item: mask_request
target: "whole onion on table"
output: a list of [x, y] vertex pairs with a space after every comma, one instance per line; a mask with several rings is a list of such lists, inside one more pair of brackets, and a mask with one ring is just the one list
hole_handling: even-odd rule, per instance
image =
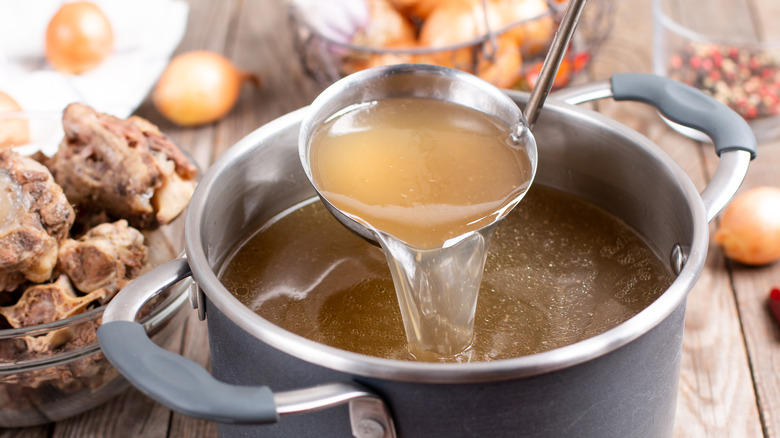
[[55, 69], [61, 72], [73, 74], [80, 74], [97, 67], [111, 54], [114, 48], [114, 34], [112, 26], [105, 14], [97, 5], [86, 1], [64, 3], [50, 21], [46, 29], [45, 42], [45, 56]]
[[152, 100], [155, 107], [164, 117], [180, 126], [197, 126], [217, 121], [230, 112], [238, 100], [242, 84], [246, 81], [253, 82], [256, 86], [260, 84], [259, 77], [240, 70], [229, 60], [223, 56], [213, 52], [200, 50], [182, 53], [173, 58], [159, 79], [152, 94]]
[[765, 265], [780, 260], [780, 187], [760, 186], [743, 193], [733, 200], [721, 215], [718, 229], [713, 238], [723, 249], [727, 257], [735, 261], [749, 265]]

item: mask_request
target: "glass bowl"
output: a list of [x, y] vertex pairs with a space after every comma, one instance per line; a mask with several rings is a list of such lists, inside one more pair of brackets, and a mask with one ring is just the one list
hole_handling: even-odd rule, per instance
[[[96, 336], [105, 305], [57, 321], [25, 327], [0, 329], [0, 428], [27, 427], [61, 420], [99, 406], [128, 388], [129, 384], [113, 367], [101, 352]], [[25, 156], [40, 152], [50, 156], [54, 154], [63, 136], [60, 114], [51, 112], [20, 112], [0, 114], [0, 144], [11, 137], [16, 146], [12, 148]], [[178, 345], [174, 334], [187, 315], [188, 289], [192, 283], [189, 279], [176, 284], [147, 304], [139, 315], [139, 320], [146, 328], [151, 339], [159, 345], [172, 350]], [[183, 252], [184, 245], [184, 213], [171, 223], [152, 231], [143, 231], [149, 251], [149, 262], [153, 267]], [[46, 348], [35, 347], [46, 344]]]
[[[356, 10], [363, 0], [330, 0], [326, 2], [294, 0], [290, 4], [290, 18], [295, 44], [305, 72], [319, 84], [324, 87], [347, 75], [369, 67], [401, 63], [427, 63], [457, 68], [479, 76], [498, 87], [529, 91], [534, 85], [544, 58], [567, 5], [566, 1], [546, 0], [505, 0], [504, 4], [513, 1], [518, 5], [527, 1], [533, 13], [526, 14], [526, 18], [491, 29], [490, 20], [478, 9], [472, 10], [471, 16], [479, 23], [475, 26], [486, 29], [483, 34], [455, 44], [425, 45], [424, 28], [428, 19], [421, 19], [413, 14], [397, 9], [388, 14], [376, 14], [380, 19]], [[564, 87], [587, 66], [611, 30], [614, 6], [612, 0], [591, 0], [585, 8], [576, 33], [557, 75], [554, 88]], [[383, 41], [383, 32], [393, 34], [395, 24], [400, 21], [410, 23], [413, 34], [402, 43]], [[448, 3], [438, 1], [439, 9]], [[387, 0], [387, 5], [394, 5], [393, 0]], [[395, 4], [411, 3], [396, 0]], [[524, 35], [515, 39], [515, 35]]]
[[[16, 329], [0, 330], [0, 428], [27, 427], [61, 420], [97, 407], [127, 389], [130, 385], [113, 367], [103, 355], [97, 342], [96, 331], [99, 326], [104, 307], [99, 307], [82, 314], [51, 323]], [[176, 347], [174, 333], [186, 317], [185, 304], [188, 300], [187, 290], [189, 282], [171, 288], [164, 297], [145, 308], [146, 315], [140, 319], [154, 342], [163, 347], [172, 350]], [[75, 336], [68, 342], [46, 356], [38, 354], [28, 357], [24, 353], [25, 344], [29, 341], [63, 333], [69, 332]]]
[[[654, 32], [653, 68], [655, 73], [689, 84], [711, 95], [734, 110], [747, 120], [759, 142], [780, 137], [780, 40], [768, 40], [763, 37], [761, 25], [755, 23], [757, 14], [736, 3], [720, 2], [716, 5], [706, 0], [653, 0]], [[667, 121], [676, 130], [699, 141], [709, 141], [708, 137], [698, 132]]]

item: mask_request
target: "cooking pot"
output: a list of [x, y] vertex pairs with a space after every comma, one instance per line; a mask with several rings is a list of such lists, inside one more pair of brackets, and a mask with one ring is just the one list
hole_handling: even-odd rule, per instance
[[[703, 267], [709, 242], [708, 224], [738, 190], [756, 150], [755, 139], [744, 120], [723, 105], [696, 90], [664, 78], [643, 74], [622, 74], [548, 100], [534, 129], [540, 157], [536, 183], [567, 191], [609, 211], [637, 229], [669, 263], [676, 279], [652, 305], [622, 324], [599, 335], [565, 347], [533, 355], [490, 362], [452, 364], [400, 361], [366, 356], [329, 347], [292, 334], [268, 322], [240, 303], [218, 280], [217, 273], [235, 246], [262, 224], [285, 209], [316, 195], [300, 167], [297, 148], [298, 130], [307, 108], [295, 111], [256, 130], [231, 148], [208, 170], [192, 198], [186, 218], [186, 257], [169, 262], [136, 280], [116, 296], [105, 312], [98, 339], [106, 356], [139, 390], [180, 413], [217, 422], [222, 436], [410, 437], [513, 436], [536, 437], [663, 437], [672, 435], [679, 373], [686, 298]], [[700, 195], [683, 170], [646, 137], [602, 115], [572, 104], [605, 97], [652, 103], [666, 118], [709, 134], [721, 159], [709, 186]], [[155, 347], [135, 319], [138, 308], [164, 288], [189, 276], [193, 277], [192, 304], [207, 319], [213, 376], [190, 360]], [[508, 92], [520, 107], [527, 102], [528, 94]]]

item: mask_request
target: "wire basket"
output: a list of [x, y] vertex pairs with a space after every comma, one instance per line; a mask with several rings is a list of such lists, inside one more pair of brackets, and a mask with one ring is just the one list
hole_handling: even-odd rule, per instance
[[[415, 40], [406, 45], [389, 47], [355, 43], [360, 38], [335, 38], [316, 25], [316, 11], [303, 7], [294, 1], [290, 4], [289, 13], [295, 44], [305, 72], [323, 87], [347, 75], [369, 67], [401, 63], [428, 63], [457, 68], [479, 76], [499, 87], [530, 91], [534, 84], [552, 39], [568, 3], [551, 0], [540, 0], [548, 6], [540, 14], [493, 29], [487, 11], [487, 4], [496, 0], [481, 0], [481, 7], [473, 10], [475, 23], [483, 23], [485, 31], [475, 37], [453, 44], [438, 46], [427, 46], [422, 43], [425, 21], [413, 16], [406, 17], [414, 28]], [[614, 0], [591, 0], [585, 8], [576, 33], [556, 77], [554, 88], [564, 87], [580, 72], [585, 69], [611, 31], [613, 20]], [[372, 27], [372, 19], [353, 29], [356, 35]], [[505, 44], [519, 33], [523, 35], [523, 44]], [[506, 3], [510, 2], [521, 3], [528, 0], [501, 0]], [[332, 9], [328, 14], [339, 14], [338, 9]], [[394, 0], [386, 0], [389, 5]]]

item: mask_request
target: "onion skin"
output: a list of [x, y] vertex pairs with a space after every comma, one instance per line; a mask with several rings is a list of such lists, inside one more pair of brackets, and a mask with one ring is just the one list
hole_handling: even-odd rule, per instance
[[[0, 149], [21, 145], [29, 143], [29, 126], [27, 120], [19, 118], [7, 118], [9, 119], [0, 118]], [[22, 111], [21, 106], [10, 96], [0, 91], [0, 115], [9, 112], [17, 112]]]
[[[557, 27], [550, 13], [550, 8], [545, 0], [491, 0], [497, 11], [499, 29], [511, 25], [516, 25], [507, 31], [506, 35], [515, 39], [518, 46], [522, 48], [523, 55], [527, 57], [537, 56], [545, 51], [551, 41]], [[524, 21], [528, 21], [523, 24], [516, 24]]]
[[477, 68], [477, 75], [481, 78], [500, 88], [511, 88], [521, 77], [522, 68], [523, 62], [519, 47], [516, 44], [514, 39], [503, 34], [496, 39], [497, 46], [492, 60], [485, 57], [480, 53]]
[[422, 24], [419, 37], [419, 45], [423, 47], [445, 47], [466, 42], [487, 33], [486, 16], [489, 23], [497, 22], [497, 17], [494, 17], [495, 11], [491, 4], [487, 4], [487, 9], [483, 9], [481, 0], [454, 0], [446, 4], [446, 7], [442, 6], [433, 10]]
[[412, 22], [398, 12], [388, 0], [368, 0], [369, 12], [369, 21], [370, 25], [360, 30], [353, 36], [351, 43], [356, 45], [377, 48], [396, 47], [411, 47], [415, 46], [416, 42], [415, 30]]
[[45, 57], [57, 71], [73, 74], [79, 74], [95, 68], [107, 57], [112, 53], [114, 44], [114, 35], [110, 22], [99, 7], [89, 2], [83, 2], [65, 3], [51, 19], [46, 29], [45, 50]]
[[159, 79], [152, 94], [153, 106], [167, 119], [180, 126], [194, 126], [206, 124], [219, 120], [232, 110], [238, 99], [242, 83], [246, 80], [260, 83], [255, 76], [239, 71], [227, 58], [217, 53], [206, 51], [191, 51], [179, 55], [173, 58]]
[[415, 30], [412, 22], [398, 12], [388, 0], [369, 0], [367, 4], [369, 8], [369, 25], [359, 30], [351, 39], [351, 44], [362, 46], [387, 49], [390, 53], [372, 54], [351, 53], [344, 61], [344, 67], [347, 72], [351, 73], [372, 67], [394, 64], [412, 62], [412, 56], [401, 53], [394, 53], [392, 50], [414, 48], [417, 44]]
[[[488, 3], [488, 8], [484, 9], [480, 0], [454, 0], [445, 7], [438, 8], [432, 11], [421, 27], [419, 38], [419, 47], [438, 48], [451, 46], [464, 43], [486, 34], [487, 30], [486, 22], [496, 22], [495, 9]], [[467, 71], [473, 71], [474, 58], [472, 46], [460, 49], [433, 53], [421, 57], [424, 62]]]
[[448, 3], [452, 3], [452, 0], [392, 0], [393, 6], [403, 14], [407, 16], [414, 17], [423, 20], [427, 19], [432, 12], [437, 8], [446, 7]]
[[780, 188], [767, 186], [762, 186], [750, 190], [740, 195], [730, 203], [721, 216], [719, 227], [713, 238], [723, 249], [727, 257], [740, 263], [757, 266], [770, 264], [780, 259]]

